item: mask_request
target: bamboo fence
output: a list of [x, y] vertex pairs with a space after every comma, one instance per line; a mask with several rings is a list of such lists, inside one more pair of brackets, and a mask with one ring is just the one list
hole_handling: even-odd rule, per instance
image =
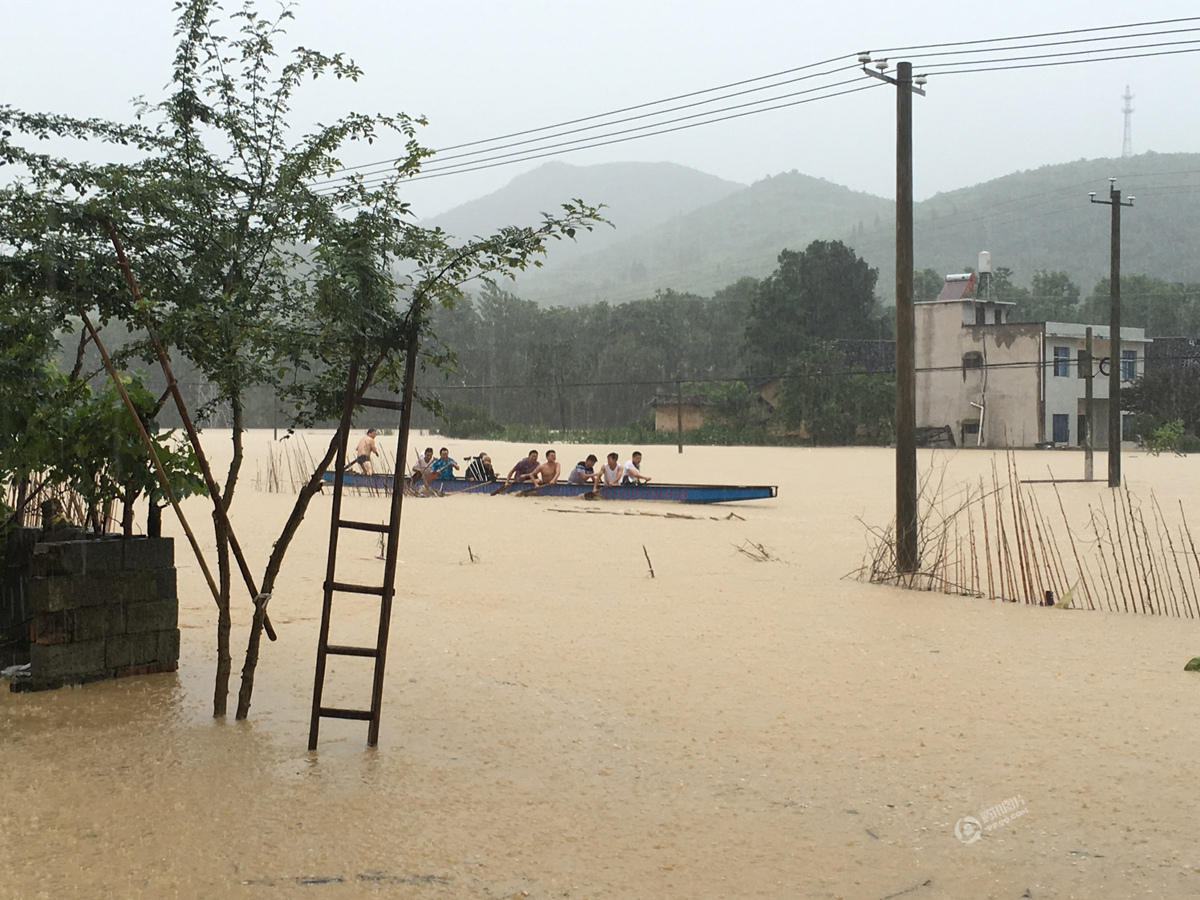
[[1013, 454], [1006, 455], [1002, 473], [993, 460], [990, 484], [983, 479], [950, 495], [945, 492], [944, 475], [927, 475], [920, 486], [919, 565], [916, 572], [898, 572], [894, 528], [867, 526], [868, 548], [861, 567], [850, 575], [860, 580], [914, 589], [1040, 605], [1200, 619], [1200, 557], [1183, 504], [1165, 511], [1152, 491], [1147, 501], [1124, 486], [1088, 506], [1087, 521], [1072, 523], [1057, 484], [1051, 483], [1053, 503], [1044, 485], [1035, 488], [1019, 479]]

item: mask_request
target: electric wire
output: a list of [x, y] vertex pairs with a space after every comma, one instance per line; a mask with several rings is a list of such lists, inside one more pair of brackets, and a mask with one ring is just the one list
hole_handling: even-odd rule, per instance
[[[1028, 40], [1035, 38], [1093, 34], [1101, 32], [1116, 32], [1167, 24], [1177, 24], [1200, 21], [1200, 17], [1185, 17], [1174, 19], [1156, 20], [1113, 26], [1106, 26], [966, 41], [889, 48], [880, 52], [891, 53], [906, 50], [932, 49], [943, 51], [926, 56], [943, 55], [962, 55], [972, 51], [967, 49], [942, 50], [947, 47], [976, 48], [977, 52], [1002, 52], [1023, 47], [1051, 46], [1064, 46], [1086, 42], [1121, 40], [1136, 37], [1187, 33], [1198, 29], [1187, 28], [1125, 34], [1105, 34], [1101, 36], [1026, 45], [1013, 45], [1013, 41]], [[553, 132], [564, 127], [590, 121], [597, 121], [627, 112], [652, 108], [663, 104], [771, 79], [779, 76], [806, 70], [846, 59], [848, 55], [843, 54], [822, 61], [697, 91], [688, 92], [659, 100], [624, 107], [604, 113], [580, 117], [551, 125], [511, 132], [500, 136], [450, 145], [434, 153], [476, 147], [547, 131]], [[1057, 65], [1079, 64], [1085, 62], [1098, 62], [1195, 52], [1194, 50], [1161, 51], [1152, 53], [1130, 54], [1117, 53], [1123, 49], [1135, 49], [1132, 47], [1100, 47], [1076, 52], [1089, 58], [1079, 60], [1062, 60], [1061, 56], [1070, 55], [1067, 51], [1012, 59], [1007, 61], [1025, 60], [1022, 65], [994, 65], [1006, 60], [981, 60], [955, 63], [949, 62], [929, 64], [931, 68], [951, 66], [973, 66], [973, 68], [960, 68], [934, 73], [939, 75], [964, 74], [987, 71], [998, 71], [1022, 68], [1040, 68]], [[541, 138], [518, 142], [522, 145], [529, 143], [543, 143], [571, 133], [607, 127], [618, 122], [598, 123], [587, 128], [549, 134]], [[374, 168], [396, 162], [395, 158], [374, 163], [368, 163], [339, 170], [348, 172]], [[440, 174], [475, 171], [495, 166], [485, 165], [481, 166], [462, 166], [456, 169], [446, 168]], [[511, 159], [507, 164], [533, 159], [539, 159], [551, 154], [539, 152], [541, 148], [531, 148], [534, 154], [523, 159]], [[476, 156], [489, 153], [503, 147], [493, 147], [489, 149], [471, 151], [470, 155]], [[775, 84], [738, 92], [732, 96], [769, 89]], [[1138, 45], [1142, 48], [1173, 46], [1167, 41], [1155, 44]], [[646, 113], [633, 118], [644, 118], [663, 114], [671, 110], [662, 110], [657, 113]], [[689, 106], [705, 105], [723, 98], [715, 97]], [[436, 170], [424, 175], [415, 175], [409, 181], [439, 174]], [[604, 146], [620, 141], [603, 141], [587, 146]], [[982, 46], [989, 44], [1008, 44], [1009, 46], [990, 48]], [[630, 135], [630, 141], [651, 135]], [[694, 125], [709, 124], [725, 119], [714, 119]], [[337, 179], [327, 179], [319, 184], [333, 183]], [[485, 157], [481, 162], [492, 162], [492, 157]], [[1053, 60], [1044, 62], [1029, 62], [1036, 59]], [[662, 133], [680, 129], [665, 129]], [[818, 75], [809, 75], [804, 78], [819, 77]], [[574, 147], [571, 149], [586, 149], [586, 147]], [[1179, 44], [1192, 42], [1175, 42]]]

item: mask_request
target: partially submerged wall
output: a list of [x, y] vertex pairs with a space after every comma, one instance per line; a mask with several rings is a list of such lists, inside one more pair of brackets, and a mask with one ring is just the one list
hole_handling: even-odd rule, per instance
[[37, 543], [31, 553], [24, 588], [13, 595], [22, 597], [27, 623], [30, 677], [12, 681], [13, 690], [37, 690], [114, 677], [176, 670], [179, 652], [178, 610], [172, 538], [106, 537], [95, 539]]

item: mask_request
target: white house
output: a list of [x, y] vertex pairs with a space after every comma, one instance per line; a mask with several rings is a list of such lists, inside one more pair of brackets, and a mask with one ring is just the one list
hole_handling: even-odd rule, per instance
[[[974, 276], [949, 276], [939, 299], [915, 303], [916, 413], [918, 427], [950, 427], [959, 446], [1026, 447], [1082, 443], [1085, 409], [1085, 325], [1052, 322], [1011, 324], [1008, 319], [1013, 303], [973, 298]], [[1109, 327], [1093, 326], [1094, 447], [1107, 447]], [[1142, 328], [1121, 328], [1121, 378], [1125, 384], [1144, 371], [1147, 339]]]

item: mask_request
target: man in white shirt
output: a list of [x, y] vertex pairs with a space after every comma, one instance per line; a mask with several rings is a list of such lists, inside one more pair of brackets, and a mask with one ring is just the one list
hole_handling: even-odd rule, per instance
[[626, 485], [636, 485], [648, 482], [651, 479], [640, 472], [640, 466], [643, 454], [639, 451], [634, 451], [631, 456], [630, 460], [625, 463], [622, 468], [621, 484]]

